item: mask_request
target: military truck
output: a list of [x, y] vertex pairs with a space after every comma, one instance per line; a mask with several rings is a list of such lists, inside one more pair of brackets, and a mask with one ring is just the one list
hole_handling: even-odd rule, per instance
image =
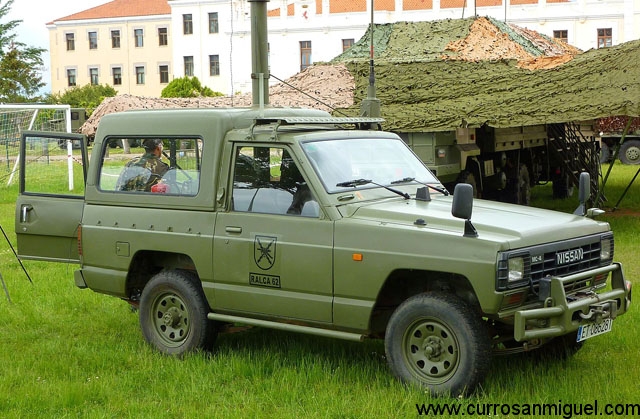
[[[161, 352], [178, 356], [198, 349], [210, 349], [225, 326], [238, 323], [350, 340], [383, 339], [391, 371], [402, 381], [426, 387], [435, 394], [470, 394], [487, 372], [492, 354], [534, 350], [577, 350], [585, 339], [610, 331], [615, 318], [630, 309], [631, 283], [625, 280], [621, 265], [613, 261], [614, 240], [608, 224], [592, 219], [599, 211], [583, 208], [589, 189], [583, 184], [581, 208], [573, 215], [473, 198], [470, 184], [459, 184], [452, 196], [397, 134], [349, 128], [380, 123], [377, 119], [333, 118], [321, 111], [258, 107], [245, 109], [196, 109], [131, 111], [103, 116], [98, 129], [89, 165], [83, 136], [72, 134], [27, 132], [23, 134], [20, 192], [16, 205], [15, 228], [20, 258], [80, 264], [74, 275], [76, 286], [117, 297], [138, 308], [143, 337]], [[113, 141], [161, 139], [168, 170], [159, 178], [107, 153]], [[76, 189], [66, 192], [67, 162], [50, 160], [47, 164], [30, 153], [71, 138], [80, 147]], [[154, 184], [140, 191], [121, 188], [132, 175]]]
[[631, 165], [640, 164], [640, 118], [612, 117], [607, 118], [602, 118], [598, 120], [599, 137], [601, 144], [601, 163], [609, 163], [617, 157], [622, 163]]
[[587, 170], [593, 180], [591, 190], [595, 195], [598, 186], [599, 162], [597, 146], [592, 120], [579, 123], [549, 124], [503, 128], [484, 126], [477, 128], [460, 128], [450, 131], [398, 133], [443, 183], [452, 186], [458, 183], [470, 183], [474, 189], [474, 196], [500, 201], [529, 205], [531, 189], [534, 185], [552, 182], [553, 197], [562, 199], [572, 196], [580, 173]]

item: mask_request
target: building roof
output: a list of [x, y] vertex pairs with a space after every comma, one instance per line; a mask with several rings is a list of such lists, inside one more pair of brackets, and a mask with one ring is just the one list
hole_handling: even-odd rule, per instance
[[113, 0], [111, 2], [70, 15], [57, 19], [50, 23], [78, 20], [107, 19], [111, 18], [144, 16], [167, 15], [171, 15], [171, 9], [167, 0]]

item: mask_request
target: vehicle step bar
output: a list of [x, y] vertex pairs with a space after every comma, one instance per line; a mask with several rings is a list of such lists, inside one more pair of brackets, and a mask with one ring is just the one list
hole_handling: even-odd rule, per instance
[[250, 318], [214, 313], [208, 313], [208, 319], [217, 321], [243, 324], [274, 329], [315, 335], [320, 336], [360, 342], [364, 340], [365, 335], [340, 331], [324, 329], [287, 323], [276, 322]]

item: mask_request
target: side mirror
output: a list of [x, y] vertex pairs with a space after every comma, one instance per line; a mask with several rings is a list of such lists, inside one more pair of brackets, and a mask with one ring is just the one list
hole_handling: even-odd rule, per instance
[[478, 233], [470, 221], [473, 207], [473, 188], [470, 184], [460, 183], [455, 186], [452, 205], [452, 215], [457, 218], [465, 219], [465, 224], [464, 237], [477, 237]]
[[590, 197], [591, 190], [590, 185], [590, 175], [586, 172], [581, 172], [579, 180], [579, 195], [578, 193], [579, 200], [579, 204], [578, 208], [574, 211], [574, 215], [578, 215], [583, 216], [586, 214], [586, 203]]

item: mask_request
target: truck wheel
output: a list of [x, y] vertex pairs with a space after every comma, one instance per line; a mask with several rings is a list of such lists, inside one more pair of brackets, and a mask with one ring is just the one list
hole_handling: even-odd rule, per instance
[[178, 356], [201, 349], [211, 349], [216, 338], [217, 332], [215, 323], [207, 318], [209, 307], [201, 287], [196, 277], [184, 271], [171, 270], [160, 272], [152, 278], [143, 290], [140, 302], [140, 322], [142, 331], [146, 341], [161, 352], [166, 354]]
[[624, 142], [620, 147], [618, 156], [620, 160], [623, 164], [635, 165], [640, 164], [640, 140], [630, 140]]
[[553, 180], [552, 187], [553, 199], [564, 199], [573, 196], [574, 190], [574, 185], [570, 180], [568, 174], [563, 171], [560, 175]]
[[436, 293], [423, 293], [408, 299], [397, 308], [391, 317], [386, 330], [385, 347], [388, 363], [393, 373], [400, 381], [426, 388], [434, 395], [448, 395], [453, 397], [472, 392], [485, 375], [489, 367], [491, 356], [491, 349], [489, 336], [479, 315], [455, 295]]
[[529, 206], [530, 204], [531, 188], [529, 171], [526, 165], [522, 164], [518, 173], [518, 182], [519, 188], [517, 191], [517, 203], [523, 205]]
[[465, 183], [470, 184], [473, 188], [473, 197], [475, 198], [479, 198], [480, 194], [478, 190], [476, 178], [474, 174], [471, 172], [466, 170], [461, 172], [460, 173], [456, 183]]
[[600, 157], [600, 163], [603, 164], [610, 163], [611, 159], [611, 150], [609, 146], [603, 143], [601, 144]]

